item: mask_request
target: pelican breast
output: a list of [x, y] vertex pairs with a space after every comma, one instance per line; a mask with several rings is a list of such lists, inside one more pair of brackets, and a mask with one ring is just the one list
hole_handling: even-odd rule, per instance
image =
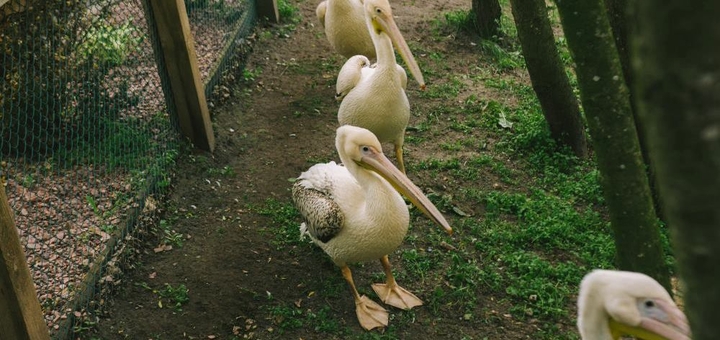
[[391, 185], [374, 174], [365, 174], [376, 178], [382, 184], [377, 190], [365, 191], [344, 166], [331, 162], [315, 165], [303, 172], [293, 186], [292, 192], [293, 200], [306, 221], [305, 230], [312, 240], [326, 252], [337, 265], [375, 260], [394, 251], [402, 242], [407, 232], [409, 223], [409, 213], [404, 201], [400, 195]]
[[402, 137], [409, 122], [410, 114], [410, 108], [409, 101], [403, 86], [403, 78], [406, 82], [407, 77], [402, 77], [397, 67], [393, 64], [394, 72], [381, 72], [379, 65], [374, 68], [367, 68], [368, 71], [362, 73], [362, 78], [353, 89], [349, 91], [341, 103], [338, 112], [338, 120], [341, 125], [345, 124], [350, 125], [361, 126], [373, 132], [382, 143], [396, 141]]

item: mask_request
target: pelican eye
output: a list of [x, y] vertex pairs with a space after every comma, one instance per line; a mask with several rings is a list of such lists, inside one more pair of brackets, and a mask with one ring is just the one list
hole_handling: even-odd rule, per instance
[[652, 308], [656, 305], [655, 304], [652, 300], [646, 300], [644, 303], [645, 307], [650, 308]]
[[381, 14], [382, 13], [382, 9], [380, 8], [376, 8], [376, 13]]
[[365, 152], [370, 152], [370, 148], [367, 146], [362, 146], [362, 151]]

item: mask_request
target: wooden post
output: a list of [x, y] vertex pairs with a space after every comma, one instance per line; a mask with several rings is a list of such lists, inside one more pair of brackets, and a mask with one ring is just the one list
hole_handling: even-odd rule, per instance
[[193, 37], [191, 32], [184, 2], [183, 0], [149, 0], [151, 9], [156, 25], [162, 53], [166, 67], [180, 127], [184, 135], [191, 139], [195, 146], [207, 151], [213, 151], [215, 143], [208, 107], [197, 63], [197, 58], [193, 43]]
[[263, 18], [263, 17], [272, 22], [277, 23], [280, 21], [279, 11], [278, 9], [277, 0], [256, 0], [256, 5], [258, 17]]
[[37, 295], [14, 222], [12, 213], [8, 204], [4, 188], [0, 185], [0, 339], [37, 340], [50, 340], [49, 332], [38, 300]]

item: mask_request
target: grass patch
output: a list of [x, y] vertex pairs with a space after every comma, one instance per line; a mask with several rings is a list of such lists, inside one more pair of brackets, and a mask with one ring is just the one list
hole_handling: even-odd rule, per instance
[[287, 250], [295, 246], [302, 245], [308, 245], [307, 238], [304, 242], [300, 240], [299, 223], [301, 216], [291, 201], [280, 201], [269, 197], [262, 206], [250, 206], [249, 210], [264, 216], [271, 218], [272, 232], [274, 238], [270, 243], [278, 250]]

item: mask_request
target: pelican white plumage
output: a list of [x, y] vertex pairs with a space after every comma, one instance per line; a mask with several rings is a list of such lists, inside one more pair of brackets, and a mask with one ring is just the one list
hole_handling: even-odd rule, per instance
[[583, 340], [601, 340], [618, 339], [622, 336], [629, 335], [648, 340], [690, 340], [690, 332], [687, 320], [665, 289], [655, 280], [644, 274], [624, 271], [604, 270], [595, 270], [585, 276], [581, 283], [578, 299], [578, 315], [577, 322], [579, 331]]
[[375, 134], [382, 143], [390, 142], [394, 144], [394, 149], [401, 171], [405, 172], [402, 149], [404, 141], [405, 130], [408, 124], [410, 115], [410, 105], [405, 91], [407, 84], [407, 75], [404, 69], [397, 64], [393, 47], [394, 43], [403, 58], [411, 73], [420, 84], [423, 89], [425, 85], [422, 74], [408, 46], [393, 19], [390, 6], [387, 0], [364, 0], [366, 28], [370, 33], [377, 55], [377, 64], [365, 66], [359, 63], [360, 58], [352, 57], [344, 64], [338, 76], [336, 97], [343, 98], [338, 111], [338, 120], [341, 125], [346, 124], [367, 128]]
[[392, 274], [388, 257], [402, 242], [408, 230], [409, 218], [408, 207], [398, 192], [402, 193], [428, 217], [451, 233], [452, 229], [439, 211], [405, 175], [401, 172], [384, 156], [378, 139], [367, 129], [345, 125], [337, 129], [336, 147], [343, 165], [339, 165], [334, 162], [314, 165], [300, 175], [293, 186], [292, 195], [296, 206], [307, 222], [301, 225], [301, 233], [308, 236], [330, 256], [332, 260], [341, 270], [352, 291], [355, 300], [357, 317], [362, 327], [368, 329], [388, 326], [388, 314], [385, 309], [365, 296], [360, 296], [355, 286], [348, 264], [380, 259], [386, 275], [386, 284], [374, 284], [373, 288], [383, 302], [399, 308], [408, 309], [422, 304], [421, 300], [397, 284]]
[[[370, 64], [370, 60], [366, 57], [362, 55], [357, 55], [348, 59], [341, 69], [337, 77], [335, 99], [341, 102], [345, 97], [357, 84], [362, 78], [367, 77], [374, 71], [376, 64]], [[407, 76], [404, 70], [400, 65], [396, 65], [397, 70], [400, 77], [401, 87], [405, 90], [407, 86]]]
[[374, 60], [375, 56], [375, 48], [365, 23], [365, 14], [362, 0], [325, 0], [320, 3], [316, 9], [316, 14], [320, 22], [323, 27], [327, 38], [330, 44], [336, 52], [348, 58], [357, 55], [363, 55]]

